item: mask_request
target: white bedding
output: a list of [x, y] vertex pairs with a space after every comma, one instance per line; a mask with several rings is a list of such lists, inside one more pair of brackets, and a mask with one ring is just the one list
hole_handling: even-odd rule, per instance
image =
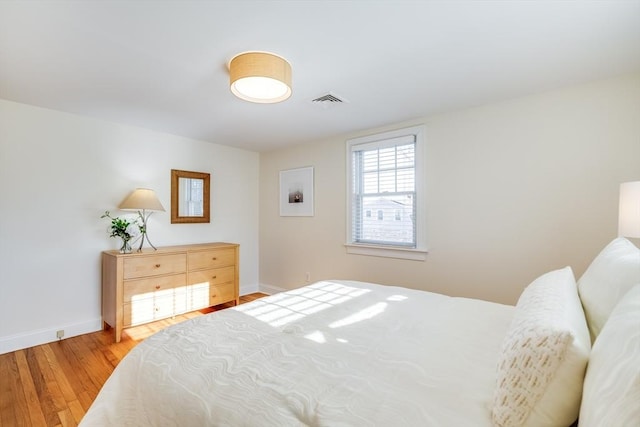
[[491, 426], [490, 407], [495, 386], [496, 366], [504, 336], [513, 316], [514, 307], [476, 300], [450, 297], [432, 293], [351, 281], [325, 281], [194, 319], [165, 329], [136, 346], [122, 361], [106, 383], [82, 422], [82, 426], [339, 426], [395, 425], [416, 426]]

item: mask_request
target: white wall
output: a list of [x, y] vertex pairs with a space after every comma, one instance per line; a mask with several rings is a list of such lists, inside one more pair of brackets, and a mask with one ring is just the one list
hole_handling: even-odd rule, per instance
[[[108, 237], [108, 220], [99, 218], [106, 209], [117, 215], [127, 214], [117, 210], [117, 205], [136, 187], [154, 188], [167, 212], [154, 212], [149, 223], [149, 235], [156, 246], [216, 241], [237, 242], [241, 246], [240, 267], [241, 294], [258, 290], [258, 199], [259, 157], [257, 153], [35, 107], [0, 100], [0, 353], [55, 340], [55, 331], [61, 329], [69, 336], [97, 330], [101, 327], [100, 254], [102, 250], [117, 249], [117, 241]], [[171, 168], [211, 173], [211, 224], [170, 224], [170, 172]]]
[[[524, 287], [541, 273], [570, 265], [578, 277], [601, 248], [616, 236], [618, 191], [620, 182], [640, 180], [640, 75], [633, 75], [431, 117], [343, 136], [316, 143], [260, 154], [260, 281], [262, 287], [291, 289], [304, 284], [306, 271], [315, 280], [336, 278], [372, 281], [514, 304]], [[426, 124], [426, 182], [428, 197], [427, 227], [429, 254], [425, 262], [345, 254], [345, 139], [422, 123]], [[303, 166], [315, 166], [315, 217], [278, 217], [278, 171]]]

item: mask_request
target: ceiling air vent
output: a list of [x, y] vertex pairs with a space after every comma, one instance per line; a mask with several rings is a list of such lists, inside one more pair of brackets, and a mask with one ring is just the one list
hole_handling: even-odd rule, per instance
[[323, 103], [327, 102], [330, 103], [341, 103], [344, 101], [343, 100], [330, 93], [324, 95], [312, 100], [312, 102], [316, 102]]
[[321, 106], [325, 109], [342, 104], [347, 102], [349, 102], [339, 97], [329, 92], [329, 93], [319, 97], [312, 100], [312, 104]]

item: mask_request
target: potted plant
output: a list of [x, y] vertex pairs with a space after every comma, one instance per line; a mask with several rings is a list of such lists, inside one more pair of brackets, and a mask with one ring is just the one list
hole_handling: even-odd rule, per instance
[[111, 220], [110, 233], [111, 231], [110, 237], [118, 237], [123, 240], [120, 249], [120, 253], [130, 253], [132, 249], [130, 242], [134, 237], [135, 231], [141, 227], [137, 222], [137, 217], [134, 221], [127, 218], [113, 217], [111, 216], [109, 211], [105, 211], [101, 218], [108, 218]]

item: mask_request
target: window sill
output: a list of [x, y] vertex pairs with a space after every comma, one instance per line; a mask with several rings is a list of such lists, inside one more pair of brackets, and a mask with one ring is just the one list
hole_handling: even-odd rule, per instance
[[345, 243], [346, 253], [351, 254], [373, 256], [411, 260], [420, 261], [426, 261], [428, 251], [419, 249], [385, 246], [378, 246]]

